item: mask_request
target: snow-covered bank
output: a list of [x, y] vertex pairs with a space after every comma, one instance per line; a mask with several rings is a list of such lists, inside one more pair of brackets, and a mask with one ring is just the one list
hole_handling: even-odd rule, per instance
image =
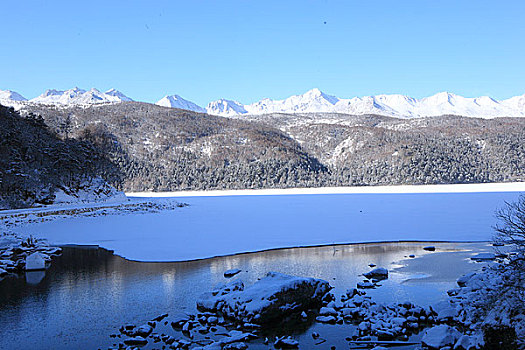
[[386, 194], [390, 193], [394, 194], [411, 193], [461, 193], [494, 192], [525, 192], [525, 182], [513, 182], [509, 183], [492, 183], [470, 184], [417, 185], [379, 186], [332, 187], [306, 188], [270, 189], [223, 190], [182, 191], [170, 192], [131, 192], [125, 193], [129, 197], [190, 197], [213, 196], [237, 196], [260, 195], [297, 195], [320, 194]]
[[[424, 193], [390, 194], [332, 194], [314, 195], [187, 197], [183, 200], [190, 206], [152, 213], [117, 215], [105, 215], [90, 217], [57, 218], [53, 221], [24, 224], [16, 228], [19, 232], [49, 239], [50, 244], [60, 245], [65, 244], [98, 245], [130, 260], [147, 261], [181, 261], [207, 258], [217, 256], [289, 247], [367, 242], [400, 241], [484, 241], [492, 239], [492, 227], [496, 222], [494, 211], [503, 205], [504, 201], [515, 201], [521, 192], [486, 192], [482, 193]], [[150, 199], [152, 203], [168, 199]]]

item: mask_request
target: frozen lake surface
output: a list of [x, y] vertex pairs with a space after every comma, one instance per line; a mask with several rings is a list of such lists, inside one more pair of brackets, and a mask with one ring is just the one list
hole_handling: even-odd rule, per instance
[[[183, 261], [279, 248], [365, 242], [400, 241], [489, 241], [493, 233], [492, 227], [496, 222], [494, 211], [504, 205], [504, 201], [515, 201], [521, 192], [483, 192], [479, 193], [380, 193], [267, 195], [246, 195], [207, 197], [183, 197], [174, 199], [190, 204], [188, 207], [154, 213], [145, 213], [134, 215], [110, 215], [94, 217], [79, 217], [59, 218], [49, 222], [26, 224], [15, 228], [19, 232], [49, 239], [51, 244], [98, 245], [130, 260], [143, 261]], [[170, 199], [152, 197], [152, 201], [165, 201]], [[132, 198], [134, 202], [145, 198]]]

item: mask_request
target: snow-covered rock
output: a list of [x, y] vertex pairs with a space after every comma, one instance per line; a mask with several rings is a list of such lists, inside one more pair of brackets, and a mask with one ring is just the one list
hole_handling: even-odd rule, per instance
[[494, 260], [496, 259], [496, 255], [494, 253], [486, 252], [481, 252], [483, 253], [479, 253], [474, 256], [471, 257], [472, 260], [479, 261], [487, 261]]
[[193, 111], [201, 113], [206, 113], [206, 109], [205, 109], [194, 103], [190, 101], [185, 99], [178, 95], [166, 95], [156, 103], [156, 105], [173, 108], [177, 108], [187, 110]]
[[466, 274], [458, 278], [457, 281], [458, 286], [463, 287], [466, 285], [466, 284], [472, 277], [476, 275], [475, 271], [470, 273]]
[[431, 306], [432, 310], [437, 314], [436, 319], [439, 321], [443, 321], [452, 320], [457, 314], [457, 310], [446, 300], [437, 303]]
[[292, 313], [298, 313], [309, 308], [321, 306], [322, 300], [331, 288], [327, 281], [317, 279], [292, 276], [270, 271], [266, 276], [251, 286], [245, 289], [241, 283], [237, 281], [205, 294], [200, 297], [197, 302], [198, 309], [202, 311], [220, 312], [227, 317], [245, 322], [264, 324]]
[[426, 330], [422, 338], [422, 343], [432, 349], [440, 349], [446, 346], [453, 346], [460, 337], [461, 333], [454, 328], [447, 325], [438, 325]]
[[317, 316], [316, 319], [317, 322], [324, 323], [336, 323], [336, 317], [332, 316]]
[[38, 252], [35, 252], [26, 257], [25, 262], [25, 270], [29, 271], [34, 270], [42, 270], [46, 268], [45, 263], [46, 265], [46, 260], [44, 255]]
[[375, 288], [375, 286], [372, 282], [368, 281], [357, 282], [357, 288], [362, 289], [368, 289]]
[[386, 268], [378, 267], [368, 272], [363, 274], [366, 278], [373, 278], [382, 280], [383, 279], [387, 279], [388, 277], [388, 271]]

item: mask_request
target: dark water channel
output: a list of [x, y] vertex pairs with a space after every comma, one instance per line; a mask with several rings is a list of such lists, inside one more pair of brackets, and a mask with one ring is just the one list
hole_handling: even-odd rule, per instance
[[[485, 243], [432, 243], [437, 249], [433, 253], [422, 249], [430, 243], [405, 243], [381, 243], [286, 249], [216, 258], [190, 262], [164, 263], [144, 263], [128, 261], [102, 249], [91, 247], [64, 247], [63, 253], [45, 273], [8, 278], [0, 282], [0, 349], [106, 349], [116, 342], [108, 336], [125, 324], [143, 324], [161, 314], [179, 311], [195, 312], [195, 301], [198, 295], [228, 280], [222, 275], [225, 270], [238, 268], [243, 271], [235, 277], [249, 285], [270, 271], [325, 279], [333, 286], [336, 296], [353, 287], [363, 278], [358, 275], [369, 270], [368, 264], [372, 263], [390, 269], [389, 279], [382, 282], [382, 287], [366, 292], [377, 302], [403, 302], [407, 300], [420, 305], [428, 305], [446, 297], [446, 290], [455, 287], [455, 280], [464, 273], [480, 267], [471, 261], [470, 256], [481, 251], [490, 251], [491, 247]], [[348, 343], [343, 339], [352, 333], [351, 326], [311, 324], [307, 323], [292, 331], [301, 344], [301, 348], [330, 349], [331, 344], [348, 350]], [[325, 343], [314, 347], [310, 334], [314, 329], [329, 340]], [[170, 331], [167, 326], [157, 332]], [[264, 347], [253, 344], [249, 348]], [[155, 348], [152, 343], [147, 348]], [[416, 258], [409, 258], [412, 253]]]

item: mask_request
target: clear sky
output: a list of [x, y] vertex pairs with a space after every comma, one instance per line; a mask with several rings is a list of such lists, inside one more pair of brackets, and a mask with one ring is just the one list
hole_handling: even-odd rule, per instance
[[281, 99], [317, 87], [327, 93], [344, 98], [384, 93], [399, 93], [417, 97], [428, 96], [441, 91], [448, 91], [468, 97], [487, 95], [501, 99], [525, 93], [525, 1], [424, 1], [306, 1], [201, 1], [197, 0], [137, 1], [100, 0], [80, 1], [5, 1], [1, 5], [0, 42], [3, 46], [0, 56], [0, 89], [12, 89], [31, 99], [49, 88], [66, 89], [73, 87], [107, 89], [115, 87], [136, 100], [154, 102], [167, 94], [178, 94], [201, 105], [219, 98], [227, 98], [249, 103], [265, 98]]

